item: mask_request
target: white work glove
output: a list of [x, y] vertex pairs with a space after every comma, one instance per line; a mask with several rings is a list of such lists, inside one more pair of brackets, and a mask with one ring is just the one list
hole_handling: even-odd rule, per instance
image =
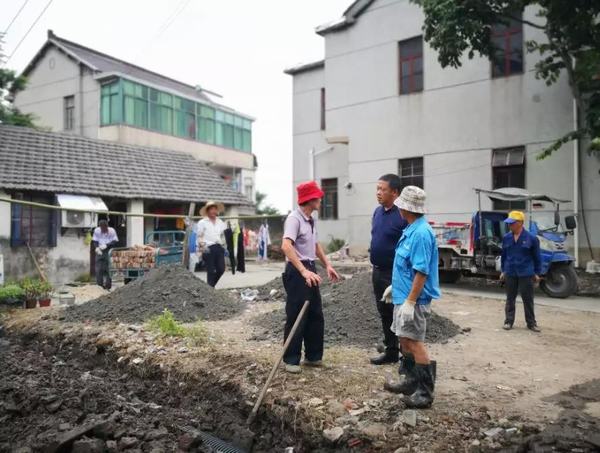
[[413, 301], [406, 299], [402, 305], [400, 314], [401, 318], [400, 322], [402, 327], [407, 323], [412, 323], [414, 320], [414, 309], [417, 301]]
[[99, 246], [100, 250], [104, 251], [107, 247], [107, 245], [106, 244], [102, 244], [100, 245]]
[[98, 256], [101, 256], [103, 252], [102, 251], [100, 248], [101, 247], [96, 247], [95, 251]]
[[391, 304], [392, 302], [392, 287], [390, 284], [385, 290], [380, 300], [382, 302], [386, 302], [384, 303]]

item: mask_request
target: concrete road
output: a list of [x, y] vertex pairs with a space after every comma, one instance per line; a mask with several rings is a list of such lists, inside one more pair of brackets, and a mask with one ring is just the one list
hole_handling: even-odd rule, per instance
[[[246, 272], [242, 274], [237, 272], [234, 276], [228, 269], [217, 285], [217, 289], [245, 288], [262, 285], [280, 276], [284, 269], [284, 262], [270, 262], [259, 264], [249, 260], [246, 264]], [[559, 309], [600, 313], [600, 298], [574, 296], [566, 299], [550, 298], [538, 289], [535, 296], [535, 303], [542, 306], [547, 306]], [[444, 293], [451, 294], [504, 300], [505, 294], [501, 288], [491, 286], [483, 287], [477, 287], [460, 282], [455, 285], [443, 285], [442, 289]], [[206, 272], [198, 272], [196, 276], [206, 282]]]
[[[535, 298], [535, 304], [545, 306], [561, 309], [600, 313], [600, 298], [575, 296], [564, 299], [553, 298], [546, 296], [542, 291], [536, 291]], [[448, 294], [462, 295], [466, 296], [488, 298], [503, 300], [505, 299], [505, 293], [500, 289], [493, 287], [478, 288], [474, 287], [470, 287], [464, 284], [457, 285], [442, 285], [442, 292]], [[520, 301], [520, 297], [516, 300]]]
[[[246, 273], [241, 273], [237, 272], [234, 276], [228, 268], [218, 283], [216, 289], [246, 288], [250, 287], [263, 285], [275, 278], [280, 277], [284, 269], [284, 262], [269, 262], [261, 264], [250, 261], [246, 263]], [[206, 272], [199, 272], [194, 274], [206, 282]]]

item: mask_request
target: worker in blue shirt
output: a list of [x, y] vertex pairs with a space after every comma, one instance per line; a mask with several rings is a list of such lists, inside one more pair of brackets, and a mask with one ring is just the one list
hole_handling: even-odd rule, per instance
[[379, 206], [375, 209], [372, 220], [370, 251], [370, 260], [373, 267], [372, 280], [376, 304], [381, 320], [384, 338], [384, 350], [381, 355], [371, 358], [370, 362], [375, 365], [379, 365], [398, 362], [400, 356], [398, 340], [396, 336], [391, 330], [393, 318], [393, 305], [385, 303], [382, 297], [386, 288], [391, 285], [395, 248], [407, 223], [402, 217], [394, 202], [400, 194], [401, 182], [400, 178], [394, 174], [385, 174], [378, 179], [376, 193]]
[[397, 383], [386, 382], [385, 388], [390, 391], [404, 394], [403, 402], [410, 408], [429, 408], [433, 402], [436, 367], [435, 361], [431, 361], [424, 342], [431, 301], [440, 297], [438, 269], [439, 256], [434, 232], [424, 216], [426, 195], [424, 190], [415, 186], [406, 186], [395, 203], [403, 218], [409, 222], [396, 246], [391, 288], [386, 289], [384, 297], [394, 303], [394, 317], [392, 329], [400, 339], [401, 347], [404, 358], [403, 363], [406, 373], [404, 379]]
[[505, 320], [503, 328], [507, 330], [512, 329], [515, 318], [515, 305], [517, 294], [520, 292], [524, 307], [526, 323], [529, 330], [537, 333], [541, 332], [536, 322], [534, 310], [534, 285], [540, 282], [541, 266], [541, 256], [539, 239], [524, 228], [525, 215], [519, 211], [512, 211], [504, 221], [509, 226], [510, 232], [504, 236], [502, 244], [501, 269], [500, 279], [506, 283], [506, 290], [507, 296], [505, 310]]

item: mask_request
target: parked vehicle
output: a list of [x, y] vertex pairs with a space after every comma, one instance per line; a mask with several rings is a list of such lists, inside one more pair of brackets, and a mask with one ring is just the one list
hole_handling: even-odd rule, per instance
[[[481, 211], [481, 194], [486, 195], [494, 200], [526, 202], [528, 214], [528, 230], [537, 236], [540, 242], [542, 261], [542, 275], [541, 287], [545, 293], [552, 297], [561, 298], [569, 297], [577, 291], [578, 281], [574, 266], [574, 258], [565, 251], [565, 242], [567, 237], [576, 227], [576, 216], [568, 216], [564, 218], [565, 228], [561, 227], [559, 205], [568, 201], [540, 194], [532, 194], [518, 188], [505, 188], [494, 190], [475, 189], [478, 196], [479, 210], [473, 214], [471, 222], [458, 222], [436, 223], [432, 225], [437, 237], [440, 258], [439, 269], [441, 283], [453, 283], [459, 280], [462, 275], [489, 278], [499, 278], [501, 271], [502, 238], [509, 231], [507, 226], [503, 221], [509, 212], [499, 211]], [[533, 219], [533, 202], [550, 202], [554, 208], [554, 225], [546, 226]]]

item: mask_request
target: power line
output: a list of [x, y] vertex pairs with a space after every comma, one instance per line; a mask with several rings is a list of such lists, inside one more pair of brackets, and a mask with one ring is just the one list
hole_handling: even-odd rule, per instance
[[10, 28], [18, 17], [29, 1], [30, 0], [25, 0], [25, 1], [21, 7], [17, 12], [5, 30], [4, 33], [5, 35], [9, 30]]
[[51, 4], [52, 4], [53, 0], [49, 0], [45, 7], [44, 8], [34, 21], [23, 37], [16, 46], [8, 58], [7, 57], [6, 64], [11, 59], [19, 48], [20, 46], [35, 26], [39, 20], [44, 14]]

